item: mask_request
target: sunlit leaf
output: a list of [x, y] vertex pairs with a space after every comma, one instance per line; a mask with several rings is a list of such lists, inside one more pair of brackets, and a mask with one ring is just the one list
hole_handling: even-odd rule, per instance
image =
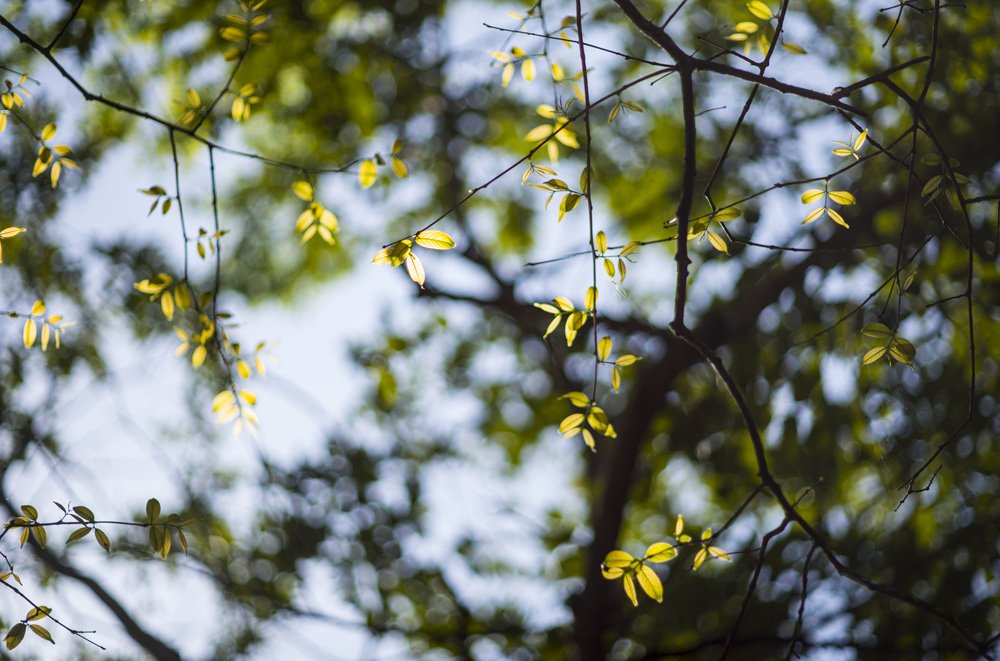
[[640, 586], [649, 597], [662, 604], [663, 596], [663, 590], [661, 581], [653, 569], [646, 565], [641, 565], [636, 573], [636, 577]]
[[407, 255], [405, 263], [406, 269], [409, 276], [412, 280], [422, 288], [425, 282], [425, 272], [421, 261], [417, 255], [410, 251]]
[[810, 204], [824, 195], [824, 191], [819, 189], [810, 189], [803, 193], [801, 197], [801, 202], [804, 204]]
[[648, 547], [644, 555], [644, 560], [648, 562], [659, 563], [668, 561], [677, 556], [677, 551], [671, 544], [664, 542], [657, 542]]
[[416, 244], [422, 247], [435, 250], [447, 250], [455, 247], [455, 242], [446, 232], [430, 229], [421, 231], [416, 235], [415, 240]]
[[312, 201], [314, 197], [314, 191], [313, 187], [309, 182], [302, 180], [297, 180], [292, 185], [292, 191], [296, 196], [305, 201]]
[[830, 199], [839, 204], [844, 205], [852, 205], [856, 203], [856, 199], [854, 195], [847, 191], [829, 191], [828, 196], [829, 194]]
[[626, 594], [634, 606], [638, 607], [638, 603], [635, 586], [631, 575], [627, 574], [623, 576], [623, 586]]
[[862, 365], [867, 365], [875, 362], [882, 358], [888, 352], [888, 347], [884, 346], [880, 347], [876, 347], [866, 352], [862, 359]]
[[757, 18], [764, 20], [768, 20], [772, 17], [772, 13], [769, 7], [765, 3], [760, 0], [752, 0], [746, 4], [747, 10]]
[[359, 170], [359, 180], [362, 187], [366, 189], [372, 186], [375, 182], [377, 178], [377, 167], [375, 163], [372, 159], [364, 159], [361, 164]]
[[888, 326], [879, 322], [875, 322], [867, 325], [862, 329], [862, 333], [867, 336], [880, 339], [892, 336], [893, 332]]
[[583, 413], [574, 413], [565, 417], [561, 422], [559, 426], [559, 432], [564, 433], [574, 428], [579, 427], [583, 424], [585, 417]]
[[827, 212], [827, 207], [820, 207], [811, 211], [805, 218], [802, 222], [802, 224], [807, 224], [812, 222], [820, 218], [823, 214]]
[[606, 336], [599, 339], [597, 352], [599, 360], [607, 360], [612, 350], [612, 341], [610, 337]]
[[840, 213], [835, 210], [831, 208], [827, 208], [826, 211], [829, 216], [833, 221], [842, 226], [849, 229], [849, 226]]
[[527, 82], [531, 82], [535, 77], [536, 73], [535, 64], [530, 58], [522, 62], [521, 67], [521, 72], [523, 79]]

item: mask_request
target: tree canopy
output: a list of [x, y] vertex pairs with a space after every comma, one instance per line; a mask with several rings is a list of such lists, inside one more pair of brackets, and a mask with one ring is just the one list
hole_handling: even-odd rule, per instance
[[1000, 205], [1000, 4], [943, 2], [565, 0], [256, 0], [0, 1], [0, 329], [0, 507], [7, 522], [0, 536], [0, 619], [7, 651], [67, 657], [146, 654], [159, 659], [348, 654], [442, 658], [993, 658], [1000, 635], [997, 475]]

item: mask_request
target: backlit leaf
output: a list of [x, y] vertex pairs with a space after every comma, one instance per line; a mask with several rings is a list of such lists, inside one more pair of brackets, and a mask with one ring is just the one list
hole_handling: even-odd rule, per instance
[[844, 219], [841, 214], [832, 208], [826, 209], [827, 213], [833, 221], [842, 226], [849, 229], [849, 226]]
[[638, 607], [638, 602], [635, 587], [632, 576], [626, 574], [623, 578], [623, 585], [626, 594], [634, 606]]
[[6, 633], [4, 640], [5, 645], [8, 650], [12, 650], [20, 644], [24, 637], [27, 626], [23, 623], [17, 623]]
[[657, 542], [648, 547], [644, 555], [644, 560], [648, 562], [659, 563], [668, 561], [677, 555], [677, 551], [671, 544], [663, 542]]
[[507, 63], [503, 68], [501, 78], [501, 83], [503, 88], [506, 88], [509, 84], [513, 76], [515, 71], [515, 67], [513, 63]]
[[161, 510], [160, 502], [154, 498], [147, 499], [146, 508], [147, 522], [152, 523], [156, 522], [159, 518]]
[[536, 72], [535, 64], [532, 60], [528, 59], [521, 64], [521, 72], [523, 79], [527, 82], [531, 82], [535, 78]]
[[51, 636], [47, 629], [40, 625], [35, 624], [31, 624], [30, 627], [31, 631], [41, 638], [55, 645], [55, 642]]
[[662, 604], [663, 596], [663, 590], [661, 581], [655, 572], [651, 567], [645, 565], [641, 565], [638, 570], [636, 576], [640, 586], [649, 597]]
[[728, 254], [728, 246], [724, 239], [713, 231], [708, 231], [707, 236], [710, 243], [717, 251]]
[[943, 175], [935, 175], [927, 181], [922, 189], [921, 194], [922, 196], [926, 196], [934, 192], [941, 186], [943, 179]]
[[603, 254], [607, 249], [607, 239], [606, 235], [603, 231], [599, 231], [595, 237], [595, 248], [599, 254]]
[[610, 337], [606, 336], [600, 339], [598, 343], [598, 358], [601, 360], [607, 360], [612, 350], [612, 341]]
[[876, 322], [866, 325], [862, 331], [863, 334], [870, 337], [882, 339], [892, 336], [893, 332], [888, 326], [879, 322]]
[[888, 347], [882, 346], [884, 347], [876, 347], [865, 353], [862, 359], [862, 365], [867, 365], [876, 362], [884, 356], [888, 350]]
[[22, 337], [25, 348], [31, 348], [36, 340], [37, 334], [37, 328], [35, 320], [30, 318], [25, 321], [22, 333]]
[[377, 178], [377, 167], [374, 161], [370, 159], [364, 159], [361, 164], [359, 170], [359, 180], [362, 187], [366, 189], [372, 186], [375, 182]]
[[207, 348], [203, 345], [199, 345], [192, 354], [191, 360], [193, 368], [197, 369], [205, 362], [207, 355]]
[[760, 0], [752, 0], [746, 4], [747, 10], [756, 17], [762, 20], [768, 20], [772, 17], [772, 13], [769, 7], [765, 3]]
[[415, 240], [416, 244], [422, 247], [435, 250], [447, 250], [455, 247], [455, 242], [446, 232], [430, 229], [421, 231], [416, 235]]
[[314, 191], [313, 187], [309, 182], [302, 180], [297, 180], [292, 185], [292, 191], [296, 196], [305, 201], [312, 201], [314, 196]]
[[580, 408], [584, 408], [590, 405], [590, 398], [585, 393], [578, 391], [572, 391], [560, 396], [560, 399], [567, 399], [573, 405]]
[[565, 417], [561, 422], [558, 429], [560, 433], [564, 433], [572, 429], [579, 427], [583, 424], [585, 417], [583, 413], [574, 413]]
[[808, 214], [802, 222], [802, 224], [807, 224], [813, 222], [819, 218], [827, 211], [827, 207], [820, 207], [813, 210]]
[[830, 199], [839, 204], [844, 205], [852, 205], [856, 203], [856, 199], [854, 195], [847, 191], [829, 191], [828, 196], [829, 194]]
[[810, 189], [803, 193], [801, 197], [802, 204], [810, 204], [824, 195], [824, 191], [819, 189]]
[[422, 288], [425, 281], [425, 272], [421, 261], [417, 255], [412, 252], [408, 252], [405, 264], [408, 275], [412, 280]]

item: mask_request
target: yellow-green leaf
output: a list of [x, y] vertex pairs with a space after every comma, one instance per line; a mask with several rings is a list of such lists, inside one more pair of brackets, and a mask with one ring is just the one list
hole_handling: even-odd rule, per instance
[[842, 226], [849, 229], [849, 226], [844, 219], [841, 214], [832, 208], [826, 209], [827, 213], [833, 221]]
[[657, 542], [648, 547], [644, 555], [644, 560], [648, 562], [659, 563], [668, 561], [676, 556], [677, 552], [671, 544], [663, 542]]
[[521, 72], [523, 79], [527, 82], [531, 82], [535, 78], [536, 72], [534, 61], [527, 59], [521, 64]]
[[819, 189], [810, 189], [803, 193], [801, 197], [801, 202], [804, 204], [810, 204], [824, 195], [824, 191]]
[[862, 365], [867, 365], [875, 362], [881, 359], [885, 355], [888, 350], [888, 347], [883, 346], [881, 347], [876, 347], [866, 352], [862, 359]]
[[856, 203], [856, 199], [854, 195], [847, 191], [829, 191], [828, 194], [831, 200], [841, 205], [852, 205]]
[[889, 349], [890, 355], [898, 361], [905, 364], [911, 364], [915, 356], [916, 351], [913, 345], [908, 341], [902, 338], [897, 338], [892, 344]]
[[106, 533], [99, 528], [95, 528], [95, 537], [98, 543], [106, 552], [110, 553], [110, 541]]
[[574, 413], [569, 415], [560, 422], [559, 429], [559, 433], [565, 433], [570, 430], [582, 426], [585, 418], [584, 414], [580, 413]]
[[305, 201], [312, 201], [314, 197], [314, 188], [309, 182], [302, 180], [297, 180], [292, 185], [292, 191], [296, 196]]
[[578, 391], [572, 391], [560, 396], [560, 399], [565, 399], [569, 400], [571, 404], [579, 408], [584, 408], [590, 405], [590, 399], [585, 393]]
[[390, 161], [390, 167], [395, 175], [400, 178], [406, 178], [408, 175], [408, 168], [404, 161], [394, 155]]
[[23, 623], [17, 623], [6, 633], [4, 640], [5, 645], [8, 650], [12, 650], [18, 646], [23, 639], [26, 631], [27, 626]]
[[612, 350], [612, 341], [610, 337], [606, 336], [600, 339], [598, 343], [598, 358], [601, 360], [607, 360]]
[[446, 232], [430, 229], [421, 231], [416, 235], [415, 240], [416, 244], [427, 249], [440, 250], [447, 250], [455, 247], [455, 242]]
[[571, 301], [565, 297], [559, 296], [555, 298], [554, 297], [553, 301], [557, 307], [561, 310], [565, 312], [571, 312], [575, 309]]
[[603, 231], [599, 231], [595, 237], [595, 248], [599, 254], [603, 254], [607, 249], [607, 239], [606, 235]]
[[719, 559], [729, 562], [732, 562], [732, 558], [727, 552], [720, 548], [712, 546], [709, 546], [708, 549], [709, 554], [713, 557]]
[[772, 17], [772, 13], [769, 7], [765, 3], [760, 0], [752, 0], [746, 4], [747, 10], [757, 18], [767, 21]]
[[713, 231], [707, 231], [707, 236], [710, 243], [717, 251], [728, 254], [728, 246], [724, 239]]
[[626, 594], [634, 606], [638, 607], [638, 602], [635, 588], [633, 580], [630, 575], [625, 575], [623, 578], [623, 585]]
[[648, 596], [658, 602], [662, 603], [663, 597], [663, 590], [661, 581], [653, 569], [646, 565], [641, 565], [636, 575], [639, 585]]
[[937, 190], [943, 182], [943, 175], [935, 175], [926, 182], [921, 192], [921, 196], [926, 196]]
[[192, 354], [191, 360], [193, 368], [197, 369], [205, 362], [207, 355], [207, 348], [203, 345], [199, 345]]
[[880, 339], [891, 337], [893, 332], [888, 326], [879, 322], [875, 322], [867, 325], [862, 329], [862, 333], [867, 336]]
[[552, 134], [553, 128], [551, 124], [543, 124], [535, 127], [526, 134], [524, 140], [528, 142], [537, 142], [547, 138]]
[[405, 264], [408, 275], [412, 280], [422, 288], [425, 281], [425, 272], [421, 261], [417, 255], [412, 252], [408, 252]]
[[720, 222], [726, 222], [741, 217], [742, 213], [737, 207], [726, 207], [728, 208], [721, 209], [712, 215], [712, 220]]
[[820, 218], [823, 214], [827, 212], [827, 207], [820, 207], [811, 211], [804, 219], [801, 224], [807, 224], [812, 222]]
[[501, 83], [503, 88], [507, 87], [512, 79], [515, 71], [515, 65], [512, 63], [508, 63], [502, 68]]
[[693, 570], [697, 570], [704, 562], [708, 558], [708, 553], [707, 549], [703, 548], [699, 550], [694, 559], [692, 567]]
[[55, 645], [55, 642], [51, 636], [47, 629], [40, 625], [35, 624], [31, 624], [30, 627], [31, 631], [41, 638]]
[[159, 501], [155, 498], [151, 498], [147, 500], [146, 507], [147, 522], [154, 523], [159, 519], [161, 508]]
[[375, 182], [377, 178], [377, 167], [375, 163], [372, 159], [366, 159], [362, 161], [359, 170], [359, 180], [362, 187], [366, 189], [372, 186]]
[[36, 340], [37, 334], [37, 328], [35, 320], [30, 318], [25, 321], [22, 333], [22, 337], [25, 348], [31, 348]]

